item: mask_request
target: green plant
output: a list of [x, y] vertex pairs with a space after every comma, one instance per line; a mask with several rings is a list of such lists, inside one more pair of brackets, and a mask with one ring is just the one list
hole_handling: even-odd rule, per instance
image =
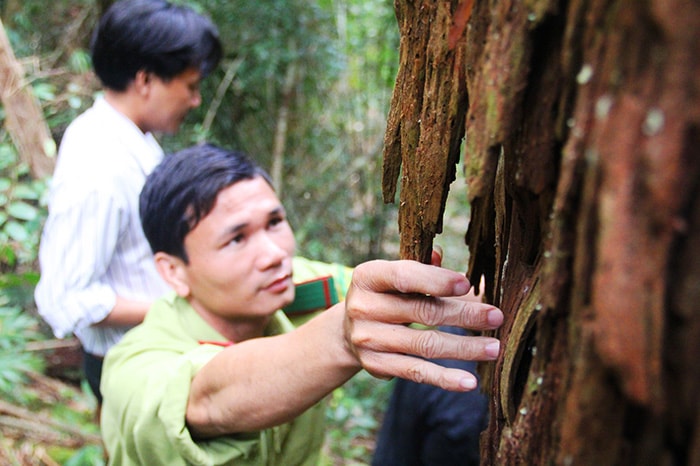
[[390, 394], [392, 383], [375, 378], [365, 371], [361, 371], [343, 386], [334, 391], [326, 412], [328, 431], [326, 439], [326, 449], [327, 460], [338, 459], [344, 464], [369, 464], [374, 445], [374, 439]]
[[27, 342], [39, 340], [44, 338], [39, 330], [38, 321], [32, 316], [23, 312], [21, 308], [14, 306], [7, 306], [0, 302], [0, 396], [5, 399], [22, 401], [24, 390], [18, 390], [26, 380], [27, 372], [39, 372], [43, 369], [44, 361], [31, 352], [26, 351]]
[[46, 211], [41, 198], [46, 190], [46, 181], [32, 179], [26, 164], [20, 163], [14, 146], [7, 142], [0, 142], [0, 264], [4, 266], [1, 270], [14, 270], [18, 265], [31, 263], [36, 258], [41, 228], [46, 215]]
[[103, 449], [99, 446], [95, 445], [89, 445], [82, 448], [65, 461], [64, 466], [83, 466], [87, 465], [94, 466], [101, 466], [105, 464]]

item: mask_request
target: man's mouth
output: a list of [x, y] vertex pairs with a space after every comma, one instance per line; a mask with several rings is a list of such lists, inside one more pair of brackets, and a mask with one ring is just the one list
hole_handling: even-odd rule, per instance
[[291, 275], [286, 275], [273, 281], [264, 287], [264, 290], [275, 293], [280, 293], [285, 291], [292, 285], [291, 280]]

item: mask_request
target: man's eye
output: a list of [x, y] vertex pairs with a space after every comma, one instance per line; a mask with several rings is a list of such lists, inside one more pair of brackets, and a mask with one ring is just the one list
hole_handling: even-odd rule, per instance
[[274, 218], [270, 220], [269, 225], [272, 227], [284, 222], [284, 219], [280, 217], [276, 218]]
[[245, 237], [243, 234], [240, 234], [233, 237], [230, 242], [233, 243], [239, 243], [243, 241]]

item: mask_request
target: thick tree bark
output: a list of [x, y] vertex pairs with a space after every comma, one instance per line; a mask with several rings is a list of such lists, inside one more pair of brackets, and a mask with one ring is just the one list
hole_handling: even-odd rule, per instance
[[[491, 393], [491, 421], [482, 439], [482, 464], [579, 464], [634, 465], [700, 464], [700, 371], [693, 362], [700, 348], [700, 58], [700, 3], [693, 0], [511, 0], [474, 3], [463, 46], [467, 98], [465, 168], [472, 218], [466, 238], [471, 254], [468, 274], [474, 283], [483, 275], [486, 281], [485, 297], [506, 311], [505, 325], [495, 333], [505, 344], [500, 360], [484, 369], [483, 384]], [[399, 76], [390, 118], [410, 100], [434, 91], [429, 85], [413, 88]], [[411, 146], [402, 148], [404, 160], [418, 157], [417, 167], [433, 167], [426, 159], [441, 151], [417, 152], [423, 141], [421, 132]], [[402, 40], [402, 68], [426, 51], [425, 44]], [[433, 191], [433, 186], [402, 184], [402, 198]], [[403, 37], [419, 30], [425, 11], [400, 28]], [[421, 227], [423, 219], [402, 205], [404, 223]], [[397, 17], [426, 3], [396, 1]], [[401, 241], [420, 241], [420, 235], [403, 239], [411, 231], [403, 226]], [[453, 72], [451, 61], [442, 61], [443, 72]], [[460, 6], [450, 7], [455, 25]], [[449, 99], [466, 101], [462, 93]]]
[[[385, 140], [383, 189], [385, 202], [394, 202], [399, 175], [402, 168], [399, 219], [399, 229], [401, 233], [400, 254], [405, 258], [429, 262], [434, 236], [442, 231], [442, 217], [450, 183], [455, 179], [455, 165], [458, 161], [467, 106], [465, 89], [464, 32], [473, 0], [468, 0], [460, 4], [457, 0], [438, 2], [428, 1], [402, 2], [397, 0], [395, 4], [401, 37], [400, 64], [389, 115]], [[464, 20], [455, 22], [455, 16]]]
[[51, 174], [55, 163], [55, 157], [56, 147], [38, 102], [24, 78], [24, 71], [16, 59], [2, 24], [0, 22], [0, 96], [5, 112], [5, 124], [18, 151], [21, 159], [29, 166], [33, 176], [38, 179]]

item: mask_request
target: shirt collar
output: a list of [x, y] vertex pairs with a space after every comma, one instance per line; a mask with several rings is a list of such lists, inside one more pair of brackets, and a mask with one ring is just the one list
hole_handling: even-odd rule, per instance
[[[201, 343], [214, 344], [220, 346], [227, 346], [232, 343], [228, 340], [206, 322], [192, 307], [185, 299], [177, 295], [174, 291], [170, 291], [164, 298], [170, 302], [173, 309], [175, 309], [181, 322], [182, 327], [188, 329], [188, 334], [194, 339]], [[264, 336], [272, 336], [286, 333], [294, 329], [293, 324], [281, 310], [275, 313], [269, 323], [264, 332]]]
[[127, 147], [135, 148], [130, 154], [141, 169], [144, 174], [150, 173], [160, 162], [163, 158], [164, 154], [162, 149], [152, 133], [143, 133], [141, 130], [132, 120], [116, 109], [105, 99], [103, 95], [99, 95], [96, 99], [93, 105], [94, 110], [104, 115], [104, 117], [110, 121], [110, 126], [118, 128], [114, 133], [120, 135]]

